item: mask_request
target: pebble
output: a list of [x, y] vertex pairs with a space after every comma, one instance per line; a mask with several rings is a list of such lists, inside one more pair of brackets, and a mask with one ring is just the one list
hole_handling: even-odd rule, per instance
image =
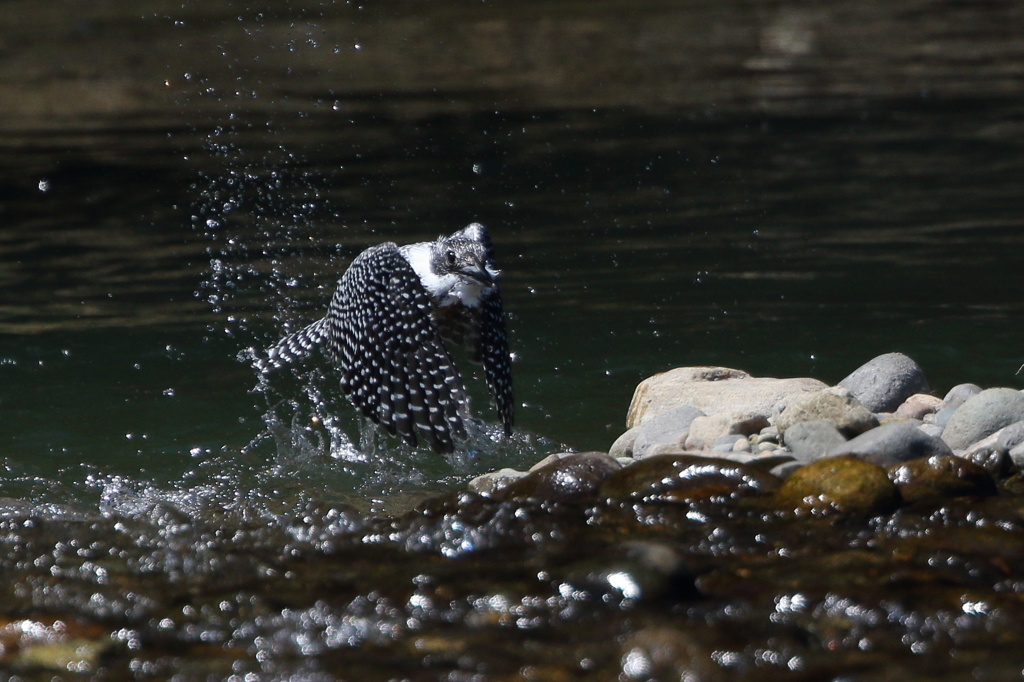
[[878, 419], [863, 406], [846, 388], [834, 387], [791, 397], [775, 418], [775, 425], [784, 439], [787, 429], [794, 424], [801, 422], [824, 420], [828, 421], [845, 436], [852, 437], [878, 426]]
[[1012, 388], [991, 388], [980, 392], [966, 400], [948, 420], [942, 437], [953, 450], [963, 450], [972, 444], [1004, 427], [1024, 419], [1024, 394]]
[[912, 395], [918, 393], [925, 393], [929, 390], [928, 383], [920, 366], [909, 357], [901, 353], [887, 353], [874, 358], [863, 365], [839, 382], [838, 386], [848, 389], [869, 412], [891, 412]]
[[940, 455], [954, 455], [952, 451], [944, 441], [923, 432], [914, 421], [889, 423], [868, 431], [845, 443], [831, 452], [832, 456], [845, 455], [853, 455], [863, 460], [885, 467], [915, 459]]
[[771, 415], [780, 401], [791, 395], [819, 390], [827, 386], [822, 382], [811, 378], [778, 379], [774, 378], [756, 378], [743, 371], [719, 367], [681, 367], [647, 378], [636, 387], [628, 412], [626, 423], [627, 428], [640, 424], [668, 410], [682, 406], [693, 406], [708, 415], [723, 413], [742, 413], [759, 414], [767, 418]]
[[926, 415], [935, 413], [942, 405], [942, 400], [934, 396], [926, 394], [914, 394], [905, 400], [895, 411], [895, 415], [900, 418], [922, 420]]
[[826, 456], [835, 449], [845, 444], [847, 440], [829, 420], [814, 420], [795, 423], [786, 430], [785, 437], [786, 446], [792, 451], [793, 455], [798, 461], [806, 463]]

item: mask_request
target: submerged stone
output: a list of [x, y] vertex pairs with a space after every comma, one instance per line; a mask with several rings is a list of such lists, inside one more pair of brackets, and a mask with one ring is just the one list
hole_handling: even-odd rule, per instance
[[955, 455], [943, 455], [913, 460], [890, 468], [887, 476], [899, 489], [904, 502], [935, 501], [962, 496], [988, 496], [997, 494], [997, 488], [994, 479], [980, 466]]
[[881, 467], [852, 456], [841, 456], [822, 459], [806, 465], [792, 472], [775, 495], [776, 503], [780, 508], [822, 513], [833, 511], [853, 515], [874, 515], [891, 511], [898, 507], [901, 499], [899, 491]]
[[600, 493], [603, 498], [614, 500], [637, 499], [650, 502], [682, 502], [712, 498], [735, 499], [752, 495], [772, 493], [779, 485], [778, 479], [766, 471], [725, 459], [687, 455], [660, 455], [647, 458], [610, 476], [601, 487]]

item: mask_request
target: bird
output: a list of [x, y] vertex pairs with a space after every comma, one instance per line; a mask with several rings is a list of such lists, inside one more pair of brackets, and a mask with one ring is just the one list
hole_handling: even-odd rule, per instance
[[325, 316], [276, 342], [256, 364], [262, 374], [308, 358], [319, 348], [340, 371], [340, 387], [357, 411], [414, 447], [421, 437], [436, 453], [452, 453], [458, 440], [467, 439], [468, 400], [463, 381], [445, 342], [465, 348], [470, 361], [482, 365], [485, 380], [507, 439], [512, 433], [514, 404], [509, 344], [492, 243], [484, 225], [473, 223], [451, 235], [402, 246], [389, 241], [364, 250], [351, 263], [338, 282]]

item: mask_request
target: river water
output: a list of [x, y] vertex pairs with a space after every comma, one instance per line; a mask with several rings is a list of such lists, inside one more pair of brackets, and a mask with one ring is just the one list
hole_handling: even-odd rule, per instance
[[[190, 518], [209, 507], [256, 499], [275, 512], [315, 499], [379, 513], [394, 513], [500, 465], [522, 468], [559, 449], [605, 450], [621, 432], [633, 388], [643, 377], [681, 365], [721, 365], [765, 376], [813, 376], [832, 384], [876, 354], [897, 350], [918, 360], [938, 394], [957, 383], [1021, 387], [1024, 241], [1020, 194], [1024, 170], [1024, 99], [1019, 10], [1009, 4], [824, 4], [808, 7], [593, 3], [395, 5], [386, 9], [330, 2], [278, 10], [227, 3], [167, 5], [144, 15], [116, 4], [75, 17], [17, 1], [2, 22], [21, 37], [0, 43], [6, 112], [0, 119], [0, 387], [2, 495], [44, 508], [129, 517], [158, 503]], [[488, 226], [495, 244], [515, 357], [516, 435], [510, 444], [486, 437], [495, 419], [479, 380], [470, 388], [486, 439], [475, 451], [447, 459], [364, 439], [327, 366], [282, 374], [264, 394], [243, 354], [274, 342], [285, 326], [318, 318], [347, 262], [369, 244], [431, 239], [475, 220]], [[79, 607], [56, 599], [57, 612]]]

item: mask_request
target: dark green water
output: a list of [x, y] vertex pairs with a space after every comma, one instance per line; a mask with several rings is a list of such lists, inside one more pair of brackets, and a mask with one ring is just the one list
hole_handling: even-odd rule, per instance
[[[271, 441], [247, 449], [263, 430], [267, 401], [251, 393], [256, 377], [235, 355], [277, 339], [281, 321], [307, 321], [320, 314], [337, 277], [357, 251], [380, 240], [416, 241], [479, 219], [495, 238], [516, 356], [517, 424], [525, 432], [581, 449], [605, 449], [620, 432], [633, 386], [645, 376], [679, 365], [724, 365], [762, 376], [814, 376], [833, 383], [875, 354], [899, 349], [918, 360], [939, 392], [959, 382], [1016, 386], [1024, 351], [1017, 339], [1024, 254], [1017, 181], [1022, 175], [1020, 138], [997, 135], [1011, 110], [975, 102], [934, 102], [925, 99], [818, 117], [644, 115], [619, 110], [434, 118], [413, 122], [377, 120], [340, 127], [330, 114], [303, 124], [308, 146], [274, 143], [290, 133], [172, 133], [185, 149], [219, 138], [224, 148], [158, 157], [124, 151], [113, 161], [84, 160], [66, 150], [18, 149], [4, 157], [2, 394], [7, 464], [22, 475], [78, 486], [86, 475], [123, 474], [167, 482], [195, 476], [211, 460], [242, 458], [257, 470], [273, 468], [280, 454]], [[350, 436], [359, 431], [330, 377], [318, 383]], [[275, 398], [309, 402], [300, 382], [285, 383]], [[526, 445], [512, 458], [522, 464], [551, 447]], [[452, 468], [427, 462], [429, 477], [446, 478]], [[491, 421], [484, 394], [477, 389], [477, 413]], [[330, 471], [334, 463], [322, 455], [314, 470]]]

